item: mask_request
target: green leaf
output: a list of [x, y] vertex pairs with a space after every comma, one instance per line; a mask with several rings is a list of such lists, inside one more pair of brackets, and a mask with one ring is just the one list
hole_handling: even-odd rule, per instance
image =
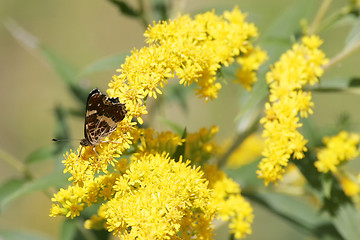
[[303, 1], [297, 2], [288, 9], [282, 12], [276, 20], [260, 37], [260, 42], [263, 47], [267, 50], [269, 55], [270, 61], [276, 61], [282, 53], [290, 47], [292, 43], [291, 40], [291, 36], [295, 36], [296, 39], [301, 31], [300, 21], [305, 18], [309, 18], [314, 12], [316, 9], [314, 6], [315, 2], [310, 0]]
[[74, 240], [77, 234], [77, 218], [76, 220], [70, 219], [65, 219], [67, 220], [63, 222], [61, 230], [61, 235], [60, 239], [63, 240]]
[[124, 63], [125, 60], [128, 53], [122, 53], [124, 54], [119, 54], [101, 59], [89, 65], [82, 70], [80, 72], [78, 76], [82, 77], [88, 75], [90, 75], [94, 73], [106, 70], [112, 70], [120, 67], [122, 63]]
[[32, 181], [11, 180], [2, 185], [0, 189], [0, 212], [4, 211], [5, 208], [16, 199], [29, 193], [37, 191], [46, 190], [51, 187], [60, 187], [64, 186], [68, 184], [68, 180], [69, 174], [63, 174], [62, 172], [58, 172]]
[[170, 127], [171, 130], [180, 135], [181, 134], [182, 134], [184, 130], [183, 131], [183, 127], [182, 127], [178, 124], [166, 118], [160, 118], [160, 121], [164, 124]]
[[84, 221], [80, 215], [80, 218], [72, 219], [68, 219], [63, 223], [61, 231], [61, 240], [93, 240], [100, 239], [104, 240], [108, 239], [111, 235], [108, 231], [104, 230], [88, 230], [84, 228]]
[[195, 86], [194, 84], [189, 86], [185, 87], [183, 85], [174, 83], [176, 84], [167, 85], [166, 91], [164, 91], [164, 95], [167, 103], [170, 102], [174, 101], [180, 104], [181, 108], [183, 109], [185, 113], [187, 113], [189, 109], [188, 106], [188, 95], [194, 91]]
[[47, 240], [52, 238], [49, 238], [31, 233], [22, 232], [18, 230], [0, 230], [0, 239], [5, 240], [25, 240], [23, 239], [30, 240]]
[[345, 45], [345, 50], [350, 50], [355, 48], [360, 47], [360, 19], [359, 17], [357, 21], [354, 25], [347, 37]]
[[89, 91], [88, 89], [84, 89], [79, 86], [78, 82], [79, 82], [76, 71], [73, 68], [68, 62], [57, 54], [52, 50], [46, 46], [40, 45], [40, 50], [50, 64], [63, 82], [70, 91], [76, 100], [77, 99], [81, 104], [86, 101]]
[[71, 66], [69, 62], [68, 62], [57, 54], [51, 49], [45, 46], [41, 45], [39, 45], [39, 49], [53, 68], [60, 78], [68, 85], [72, 85], [77, 83], [76, 78], [76, 73], [75, 69]]
[[339, 209], [336, 216], [333, 220], [335, 226], [338, 231], [342, 236], [345, 239], [349, 240], [356, 239], [360, 239], [360, 215], [358, 209], [357, 209], [351, 204], [343, 204]]
[[[182, 145], [178, 145], [175, 152], [172, 157], [176, 162], [179, 161], [181, 156], [184, 157], [185, 153], [186, 144], [186, 140]], [[180, 138], [185, 139], [186, 139], [187, 133], [186, 127], [183, 131], [182, 137]]]
[[325, 80], [320, 82], [320, 86], [318, 87], [311, 88], [310, 90], [316, 92], [340, 92], [349, 93], [360, 94], [360, 77], [335, 77], [337, 78], [333, 78]]
[[21, 189], [26, 182], [25, 180], [21, 179], [10, 179], [3, 183], [0, 187], [0, 212], [3, 212], [4, 209], [9, 197], [10, 196], [14, 195], [19, 189]]
[[57, 54], [54, 51], [43, 44], [33, 35], [20, 26], [14, 21], [10, 20], [5, 23], [6, 26], [15, 39], [19, 41], [25, 48], [30, 49], [33, 53], [35, 49], [39, 55], [45, 58], [46, 62], [51, 66], [60, 78], [70, 90], [75, 98], [79, 100], [82, 104], [87, 98], [89, 90], [84, 90], [78, 86], [78, 82], [77, 75], [72, 65]]
[[25, 163], [27, 164], [31, 164], [40, 162], [51, 159], [54, 155], [55, 151], [55, 149], [52, 145], [51, 147], [46, 146], [48, 147], [43, 147], [38, 149], [33, 152], [25, 159]]
[[337, 120], [335, 124], [331, 124], [330, 126], [324, 125], [326, 126], [319, 126], [315, 124], [312, 116], [302, 119], [303, 126], [301, 129], [301, 133], [303, 134], [304, 138], [308, 140], [308, 145], [307, 143], [308, 148], [313, 149], [319, 148], [324, 146], [322, 140], [324, 136], [332, 136], [337, 134], [343, 130], [351, 131], [357, 127], [357, 123], [353, 123], [353, 122], [349, 113], [344, 113], [339, 115]]
[[322, 129], [320, 130], [318, 126], [315, 126], [313, 119], [310, 115], [308, 118], [305, 118], [301, 120], [303, 127], [301, 128], [301, 132], [305, 138], [306, 140], [307, 138], [308, 142], [307, 146], [316, 147], [320, 146], [322, 142], [322, 136], [320, 132]]
[[319, 197], [323, 204], [322, 210], [327, 212], [331, 215], [335, 215], [340, 207], [344, 204], [347, 204], [351, 202], [351, 199], [345, 195], [339, 182], [331, 173], [324, 174], [318, 172], [314, 164], [317, 159], [315, 153], [311, 152], [311, 150], [305, 153], [305, 157], [299, 161], [297, 160], [292, 161], [299, 169], [316, 195]]
[[168, 8], [166, 2], [162, 0], [155, 0], [153, 4], [153, 10], [155, 18], [156, 19], [160, 21], [167, 21], [169, 19]]
[[300, 230], [305, 231], [309, 234], [313, 235], [322, 239], [326, 237], [334, 237], [331, 239], [341, 239], [340, 235], [331, 223], [329, 218], [325, 216], [320, 214], [318, 210], [308, 203], [296, 196], [292, 196], [286, 195], [270, 192], [263, 192], [250, 195], [248, 197], [256, 201], [265, 207], [272, 212], [281, 217], [288, 223], [292, 224], [292, 225]]
[[[67, 148], [69, 143], [65, 143], [70, 139], [69, 126], [68, 128], [67, 118], [67, 114], [65, 110], [62, 106], [58, 105], [55, 109], [56, 118], [55, 127], [55, 139], [61, 141], [55, 141], [54, 146], [55, 144], [55, 149], [54, 153], [57, 154], [62, 154]], [[62, 141], [62, 140], [66, 140], [66, 141]]]
[[137, 17], [141, 14], [140, 13], [129, 5], [124, 1], [120, 0], [107, 0], [111, 3], [114, 4], [118, 8], [120, 12], [128, 16], [133, 17]]
[[242, 188], [245, 186], [246, 189], [250, 189], [250, 190], [255, 187], [263, 187], [264, 185], [263, 181], [257, 177], [256, 170], [258, 170], [259, 159], [236, 169], [233, 169], [229, 167], [225, 169], [226, 175], [238, 182]]

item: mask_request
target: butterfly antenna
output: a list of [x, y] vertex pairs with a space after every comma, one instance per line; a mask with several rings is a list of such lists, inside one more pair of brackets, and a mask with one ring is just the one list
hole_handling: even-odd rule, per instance
[[52, 138], [51, 141], [58, 142], [69, 141], [78, 140], [82, 140], [80, 139], [62, 139]]

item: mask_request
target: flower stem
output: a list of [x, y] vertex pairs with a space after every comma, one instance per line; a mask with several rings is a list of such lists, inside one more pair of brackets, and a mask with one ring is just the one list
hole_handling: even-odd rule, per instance
[[27, 179], [32, 180], [34, 179], [34, 177], [24, 164], [16, 159], [16, 158], [4, 150], [2, 149], [0, 149], [0, 159], [4, 160], [7, 163], [15, 169], [24, 175]]
[[337, 63], [353, 53], [357, 50], [360, 49], [360, 40], [358, 43], [353, 45], [349, 48], [346, 48], [346, 47], [339, 53], [329, 61], [329, 63], [324, 66], [323, 69], [326, 70], [328, 69]]
[[[32, 181], [35, 179], [34, 175], [30, 172], [26, 165], [19, 161], [13, 156], [4, 150], [2, 149], [0, 149], [0, 159], [4, 160], [7, 163], [18, 171], [24, 175], [27, 180]], [[45, 190], [42, 191], [50, 200], [53, 194], [49, 192], [51, 191], [46, 190]]]
[[333, 0], [323, 0], [323, 1], [312, 23], [309, 28], [309, 35], [311, 35], [315, 33], [318, 28], [319, 25], [330, 5], [332, 1]]
[[219, 159], [218, 163], [218, 167], [220, 168], [224, 167], [227, 161], [230, 156], [238, 147], [246, 138], [256, 131], [259, 125], [259, 123], [258, 119], [254, 121], [253, 121], [251, 126], [246, 129], [245, 131], [238, 133], [237, 137], [236, 138], [230, 147], [224, 155]]
[[138, 0], [139, 10], [139, 15], [142, 23], [145, 29], [147, 29], [149, 25], [149, 23], [146, 18], [145, 13], [144, 1], [142, 0]]
[[322, 32], [326, 30], [332, 26], [333, 24], [341, 19], [345, 16], [352, 12], [354, 10], [352, 6], [347, 6], [341, 9], [336, 13], [324, 20], [324, 23], [319, 27], [318, 32]]

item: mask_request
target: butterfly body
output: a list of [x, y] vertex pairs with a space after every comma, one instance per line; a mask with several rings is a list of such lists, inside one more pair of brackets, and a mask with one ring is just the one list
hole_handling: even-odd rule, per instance
[[100, 92], [99, 89], [95, 88], [90, 92], [87, 100], [85, 118], [84, 130], [84, 134], [85, 138], [81, 140], [80, 144], [83, 146], [95, 146], [99, 144], [103, 138], [108, 137], [111, 133], [115, 131], [117, 127], [119, 122], [123, 120], [127, 112], [126, 109], [125, 104], [119, 102], [119, 98], [112, 98], [108, 97]]

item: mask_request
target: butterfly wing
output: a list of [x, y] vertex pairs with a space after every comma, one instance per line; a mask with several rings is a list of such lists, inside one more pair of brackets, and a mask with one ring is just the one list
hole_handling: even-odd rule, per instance
[[106, 137], [116, 130], [118, 123], [124, 118], [126, 113], [125, 104], [121, 104], [118, 98], [108, 98], [103, 94], [96, 88], [90, 92], [87, 102], [85, 118], [85, 123], [84, 130], [85, 140], [82, 145], [88, 146], [93, 145], [97, 145], [101, 140], [101, 139]]

